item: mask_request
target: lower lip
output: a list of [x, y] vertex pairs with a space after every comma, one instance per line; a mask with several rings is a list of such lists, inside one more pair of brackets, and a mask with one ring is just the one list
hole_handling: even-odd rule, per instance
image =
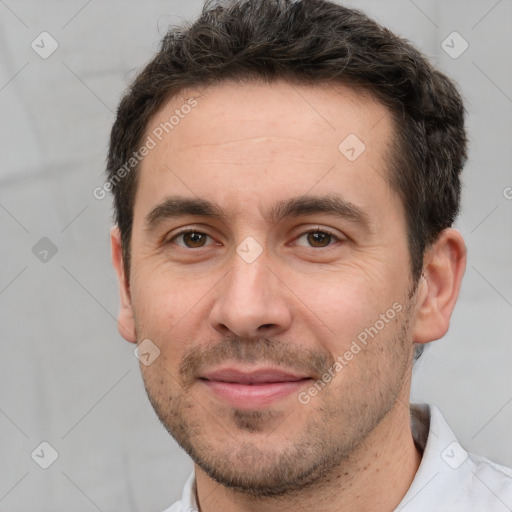
[[259, 408], [267, 406], [293, 393], [298, 393], [300, 389], [310, 382], [311, 379], [304, 379], [297, 381], [255, 384], [251, 385], [218, 381], [204, 380], [203, 378], [202, 382], [218, 397], [236, 407], [247, 409]]

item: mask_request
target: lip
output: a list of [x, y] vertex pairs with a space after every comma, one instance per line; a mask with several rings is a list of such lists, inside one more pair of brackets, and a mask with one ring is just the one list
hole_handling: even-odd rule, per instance
[[208, 372], [200, 377], [200, 381], [216, 396], [222, 400], [238, 408], [250, 409], [266, 407], [277, 401], [282, 399], [294, 392], [296, 392], [311, 380], [311, 376], [289, 372], [275, 368], [261, 368], [254, 370], [241, 371], [240, 369], [224, 368]]

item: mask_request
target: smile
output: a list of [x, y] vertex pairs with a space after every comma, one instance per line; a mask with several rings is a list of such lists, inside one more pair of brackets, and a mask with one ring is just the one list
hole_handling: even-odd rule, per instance
[[246, 372], [231, 368], [225, 368], [206, 373], [198, 380], [206, 386], [208, 390], [221, 400], [235, 407], [246, 409], [262, 408], [268, 406], [293, 393], [297, 393], [301, 388], [310, 383], [311, 377], [270, 368], [262, 368], [255, 371]]

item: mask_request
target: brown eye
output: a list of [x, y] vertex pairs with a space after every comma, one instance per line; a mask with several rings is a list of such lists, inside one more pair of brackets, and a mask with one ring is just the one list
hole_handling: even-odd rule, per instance
[[171, 239], [168, 243], [174, 243], [181, 247], [193, 249], [196, 248], [200, 248], [205, 246], [208, 238], [210, 236], [200, 232], [194, 231], [186, 231], [181, 233], [180, 233]]
[[312, 248], [326, 248], [332, 245], [336, 242], [340, 241], [338, 237], [331, 233], [323, 230], [316, 229], [311, 231], [306, 232], [297, 238], [297, 244], [301, 246]]
[[312, 247], [325, 247], [329, 245], [332, 239], [331, 235], [327, 233], [318, 231], [316, 232], [311, 232], [307, 234], [307, 239]]
[[206, 238], [206, 235], [200, 233], [194, 232], [190, 232], [192, 233], [187, 233], [183, 235], [183, 239], [185, 243], [188, 247], [195, 248], [204, 246]]

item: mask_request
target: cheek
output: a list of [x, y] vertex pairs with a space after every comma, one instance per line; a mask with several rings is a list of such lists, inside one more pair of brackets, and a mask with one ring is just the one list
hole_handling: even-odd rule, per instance
[[188, 346], [200, 320], [199, 312], [210, 288], [206, 282], [192, 279], [171, 279], [168, 273], [157, 269], [146, 272], [142, 269], [133, 277], [132, 294], [132, 303], [134, 308], [138, 339], [150, 338], [158, 346], [164, 356], [171, 355], [173, 360]]
[[300, 311], [324, 332], [325, 336], [318, 334], [318, 339], [323, 340], [330, 353], [343, 351], [361, 332], [370, 327], [403, 296], [401, 284], [390, 278], [389, 271], [378, 261], [366, 260], [364, 264], [360, 262], [341, 265], [324, 274], [295, 276], [288, 278], [294, 283], [293, 290], [302, 303]]

